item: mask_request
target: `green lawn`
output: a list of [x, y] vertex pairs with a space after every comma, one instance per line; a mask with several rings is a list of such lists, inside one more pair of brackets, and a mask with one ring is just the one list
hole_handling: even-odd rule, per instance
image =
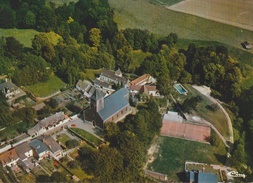
[[57, 140], [63, 144], [65, 145], [66, 141], [71, 140], [71, 139], [68, 135], [64, 134], [61, 134], [58, 138], [57, 136]]
[[210, 145], [196, 142], [179, 139], [166, 137], [159, 137], [163, 139], [163, 142], [161, 143], [157, 158], [155, 159], [153, 163], [149, 164], [149, 169], [153, 169], [155, 171], [163, 173], [168, 175], [168, 179], [171, 179], [177, 182], [181, 181], [178, 176], [180, 172], [184, 172], [184, 167], [185, 161], [193, 161], [202, 163], [213, 164], [221, 164], [225, 162], [226, 153], [225, 146], [218, 149]]
[[205, 119], [214, 125], [224, 137], [229, 137], [229, 130], [226, 118], [222, 110], [220, 109], [214, 112], [207, 109], [206, 107], [207, 105], [211, 105], [214, 103], [205, 96], [203, 95], [195, 89], [190, 85], [184, 85], [185, 87], [189, 92], [187, 96], [188, 97], [193, 97], [198, 95], [202, 97], [203, 101], [197, 105], [197, 111], [193, 111], [193, 115], [197, 115]]
[[41, 33], [46, 35], [51, 43], [54, 45], [58, 44], [56, 43], [63, 38], [59, 35], [53, 32], [43, 33], [45, 32], [39, 32], [33, 29], [6, 29], [0, 28], [0, 36], [9, 37], [13, 37], [17, 39], [20, 43], [24, 45], [24, 47], [31, 47], [32, 45], [32, 40], [36, 34], [37, 34]]
[[[253, 35], [252, 31], [245, 30], [241, 31], [243, 29], [236, 27], [209, 20], [195, 16], [166, 9], [164, 6], [154, 4], [149, 1], [151, 0], [109, 0], [110, 5], [115, 11], [115, 16], [114, 18], [118, 25], [119, 29], [134, 28], [145, 30], [148, 30], [158, 35], [167, 35], [172, 32], [177, 33], [180, 38], [196, 40], [216, 41], [239, 48], [243, 50], [241, 43], [246, 40], [252, 40]], [[246, 51], [253, 53], [252, 49], [251, 51]], [[159, 1], [163, 2], [162, 0]]]
[[95, 144], [97, 146], [99, 146], [102, 142], [103, 141], [93, 135], [84, 130], [77, 128], [70, 128], [70, 129], [81, 136], [88, 141]]
[[65, 86], [65, 83], [60, 79], [56, 76], [50, 76], [48, 81], [46, 82], [36, 84], [34, 85], [24, 87], [30, 92], [37, 97], [45, 97], [50, 95], [58, 91]]
[[0, 28], [0, 36], [9, 37], [13, 36], [14, 37], [22, 44], [25, 46], [23, 47], [31, 47], [31, 41], [34, 37], [35, 35], [39, 33], [35, 30], [31, 29], [6, 29]]

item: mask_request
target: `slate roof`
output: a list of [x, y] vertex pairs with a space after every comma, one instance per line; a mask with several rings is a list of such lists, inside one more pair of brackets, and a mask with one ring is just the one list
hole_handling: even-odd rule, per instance
[[110, 84], [106, 82], [100, 81], [102, 80], [95, 79], [94, 82], [94, 84], [99, 86], [102, 87], [106, 88], [110, 88]]
[[76, 85], [77, 86], [81, 88], [84, 92], [89, 90], [92, 85], [92, 83], [86, 80], [81, 81], [83, 80], [79, 80]]
[[129, 91], [125, 88], [123, 88], [115, 92], [111, 95], [104, 99], [104, 108], [99, 111], [98, 113], [101, 118], [105, 121], [106, 120], [116, 113], [123, 109], [124, 108], [129, 105], [128, 99], [126, 97], [129, 93]]
[[[125, 84], [127, 83], [127, 79], [124, 77], [123, 77], [116, 75], [115, 71], [111, 71], [107, 69], [103, 68], [100, 75], [101, 75], [103, 76], [111, 79]], [[117, 73], [118, 75], [118, 72]]]
[[96, 101], [97, 101], [103, 98], [103, 95], [102, 95], [100, 90], [96, 89], [95, 90], [93, 94], [92, 93], [91, 99], [92, 99]]
[[59, 151], [63, 151], [62, 150], [61, 146], [57, 143], [53, 137], [49, 136], [41, 136], [41, 140], [42, 140], [44, 144], [46, 144], [53, 153], [55, 153]]
[[198, 181], [196, 182], [203, 183], [218, 183], [218, 176], [216, 174], [212, 173], [203, 172], [199, 172], [198, 175]]
[[29, 129], [27, 133], [30, 135], [32, 135], [36, 132], [43, 128], [44, 127], [46, 127], [51, 126], [60, 121], [64, 120], [65, 118], [64, 112], [59, 112], [55, 114], [43, 119], [44, 120], [39, 121], [35, 126]]
[[9, 80], [8, 80], [5, 82], [0, 84], [0, 90], [4, 90], [2, 89], [7, 88], [12, 91], [18, 89], [18, 87]]
[[20, 158], [21, 159], [25, 159], [26, 157], [25, 153], [30, 151], [31, 149], [30, 145], [26, 142], [24, 143], [23, 143], [15, 147], [17, 153]]
[[28, 144], [35, 150], [38, 155], [44, 152], [49, 150], [45, 144], [41, 141], [37, 139], [35, 139]]

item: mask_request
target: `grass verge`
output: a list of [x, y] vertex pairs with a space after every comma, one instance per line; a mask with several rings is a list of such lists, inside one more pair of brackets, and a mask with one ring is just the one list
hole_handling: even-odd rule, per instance
[[185, 161], [193, 161], [202, 163], [215, 164], [220, 164], [225, 162], [226, 158], [226, 151], [224, 146], [217, 148], [210, 145], [186, 140], [167, 137], [159, 137], [163, 140], [160, 146], [159, 152], [157, 157], [153, 163], [149, 164], [149, 169], [153, 169], [155, 171], [163, 173], [168, 175], [168, 179], [171, 179], [177, 182], [182, 181], [182, 179], [179, 174], [184, 171], [184, 165]]
[[85, 139], [90, 142], [96, 145], [97, 146], [99, 146], [102, 142], [103, 141], [93, 135], [84, 130], [77, 128], [70, 128], [71, 130], [78, 134]]
[[40, 83], [33, 85], [24, 87], [35, 96], [38, 97], [45, 97], [50, 95], [58, 91], [65, 86], [65, 83], [60, 79], [56, 76], [52, 75], [53, 76], [50, 76], [47, 82]]

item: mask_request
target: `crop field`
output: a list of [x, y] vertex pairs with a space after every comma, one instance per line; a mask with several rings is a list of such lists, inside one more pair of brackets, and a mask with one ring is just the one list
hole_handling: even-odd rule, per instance
[[[118, 25], [119, 29], [134, 28], [151, 31], [151, 32], [160, 36], [165, 36], [172, 32], [177, 33], [180, 39], [181, 38], [192, 40], [215, 41], [223, 43], [243, 50], [241, 43], [246, 40], [253, 43], [253, 32], [248, 30], [237, 27], [230, 25], [207, 19], [185, 13], [175, 11], [168, 9], [168, 5], [158, 5], [153, 2], [149, 0], [109, 0], [110, 5], [114, 10], [115, 14], [114, 19]], [[253, 53], [250, 49], [249, 53]], [[172, 6], [176, 6], [177, 4]]]
[[199, 16], [204, 18], [209, 19], [223, 23], [228, 24], [250, 30], [252, 31], [253, 29], [253, 20], [252, 16], [253, 8], [253, 1], [246, 0], [204, 0], [206, 1], [200, 0], [186, 0], [171, 6], [167, 7], [169, 9], [185, 13]]

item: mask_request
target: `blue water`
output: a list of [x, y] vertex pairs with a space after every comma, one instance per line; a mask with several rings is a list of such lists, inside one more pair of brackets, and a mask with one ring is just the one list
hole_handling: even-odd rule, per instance
[[186, 93], [187, 91], [183, 88], [182, 87], [179, 83], [178, 85], [175, 85], [176, 89], [181, 93]]

